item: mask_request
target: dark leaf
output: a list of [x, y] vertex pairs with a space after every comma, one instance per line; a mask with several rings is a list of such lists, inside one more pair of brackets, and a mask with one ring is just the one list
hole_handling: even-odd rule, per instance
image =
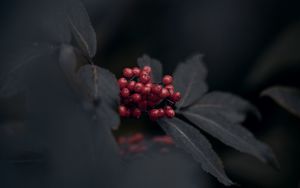
[[78, 62], [78, 60], [76, 56], [75, 50], [72, 46], [63, 44], [60, 49], [59, 59], [59, 63], [61, 68], [68, 79], [70, 81], [75, 81], [76, 69]]
[[277, 74], [283, 71], [288, 69], [290, 70], [297, 69], [299, 70], [300, 55], [299, 51], [300, 45], [300, 22], [290, 25], [277, 36], [276, 39], [264, 53], [258, 59], [246, 80], [246, 84], [248, 84], [254, 87], [265, 82], [269, 79], [273, 77]]
[[192, 126], [177, 118], [172, 119], [167, 119], [159, 120], [159, 123], [165, 132], [173, 138], [177, 146], [183, 149], [187, 152], [191, 154], [197, 162], [199, 162], [204, 170], [209, 173], [216, 177], [221, 183], [228, 186], [234, 184], [226, 175], [221, 161], [217, 155], [212, 148], [210, 144], [206, 138], [196, 129], [192, 127]]
[[108, 104], [102, 103], [100, 107], [98, 108], [97, 109], [97, 116], [101, 121], [101, 123], [108, 126], [112, 129], [114, 129], [116, 130], [120, 124], [120, 120], [118, 112], [112, 107], [107, 105]]
[[235, 124], [231, 122], [225, 117], [205, 109], [197, 108], [190, 108], [183, 112], [182, 113], [183, 115], [201, 129], [202, 129], [223, 142], [224, 143], [242, 152], [250, 154], [256, 157], [264, 162], [268, 162], [277, 167], [279, 166], [275, 157], [273, 153], [269, 147], [265, 144], [259, 141], [246, 129], [239, 124]]
[[189, 108], [194, 109], [201, 109], [209, 111], [213, 113], [217, 113], [222, 115], [232, 122], [233, 123], [240, 123], [244, 121], [248, 112], [251, 112], [259, 118], [260, 118], [260, 114], [256, 107], [252, 105], [252, 104], [241, 98], [232, 94], [228, 93], [215, 91], [216, 92], [212, 92], [208, 93], [201, 98], [202, 99]]
[[119, 88], [118, 86], [116, 77], [109, 71], [95, 65], [84, 65], [79, 69], [78, 74], [78, 78], [80, 82], [85, 88], [84, 92], [86, 92], [88, 97], [91, 99], [89, 100], [96, 102], [100, 100], [100, 102], [103, 101], [109, 104], [117, 104], [119, 100]]
[[182, 94], [182, 98], [177, 104], [177, 108], [179, 109], [183, 107], [186, 107], [192, 104], [198, 100], [207, 90], [207, 86], [205, 82], [207, 71], [202, 61], [203, 56], [201, 55], [195, 55], [184, 63], [178, 65], [174, 73], [174, 88]]
[[79, 46], [84, 53], [90, 57], [94, 57], [96, 53], [97, 49], [97, 43], [96, 34], [92, 26], [87, 12], [81, 2], [76, 0], [77, 1], [70, 1], [71, 5], [71, 6], [68, 7], [67, 14], [67, 19], [71, 28], [71, 30]]
[[263, 91], [261, 95], [263, 96], [267, 96], [271, 97], [274, 101], [287, 110], [291, 113], [299, 117], [300, 117], [300, 90], [295, 88], [285, 87], [279, 86], [275, 86], [277, 87], [272, 87]]
[[81, 90], [86, 98], [89, 102], [90, 106], [94, 106], [95, 111], [96, 109], [96, 114], [98, 118], [108, 124], [111, 128], [116, 129], [119, 124], [119, 116], [116, 111], [117, 105], [119, 102], [119, 89], [116, 78], [112, 73], [105, 69], [99, 67], [95, 65], [84, 65], [79, 69], [78, 74], [78, 81], [81, 87]]
[[152, 74], [153, 82], [156, 83], [161, 83], [162, 79], [162, 66], [160, 62], [158, 60], [150, 58], [148, 55], [143, 55], [142, 57], [138, 58], [137, 62], [140, 67], [149, 66], [152, 68]]

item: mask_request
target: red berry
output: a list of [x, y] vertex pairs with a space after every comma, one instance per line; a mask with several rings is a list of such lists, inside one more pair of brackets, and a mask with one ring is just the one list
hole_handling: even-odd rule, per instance
[[151, 83], [147, 83], [146, 82], [145, 87], [150, 87], [151, 89], [153, 84]]
[[170, 95], [173, 95], [174, 93], [174, 86], [172, 85], [166, 85], [165, 88], [169, 90]]
[[170, 106], [168, 105], [164, 107], [165, 110], [174, 109]]
[[123, 76], [127, 78], [129, 78], [133, 77], [134, 73], [133, 73], [132, 69], [128, 68], [124, 68], [126, 69], [123, 69]]
[[130, 90], [127, 88], [123, 88], [121, 91], [121, 96], [125, 98], [130, 96]]
[[140, 94], [136, 93], [131, 96], [131, 97], [133, 101], [133, 102], [138, 103], [140, 102], [142, 98]]
[[131, 91], [133, 91], [135, 87], [136, 83], [135, 81], [130, 81], [127, 86], [127, 88]]
[[126, 87], [128, 83], [128, 81], [124, 78], [120, 78], [118, 81], [119, 86], [121, 89]]
[[135, 66], [132, 70], [132, 71], [134, 75], [134, 76], [139, 77], [140, 76], [140, 72], [141, 72], [140, 68], [136, 67]]
[[121, 117], [127, 117], [127, 108], [125, 106], [121, 105], [119, 107], [119, 113]]
[[169, 75], [165, 75], [162, 80], [163, 84], [168, 85], [172, 83], [173, 81], [173, 77]]
[[133, 108], [132, 115], [132, 116], [136, 118], [140, 118], [140, 117], [142, 113], [140, 109], [139, 108], [135, 108], [134, 110]]
[[161, 85], [153, 85], [151, 89], [151, 91], [155, 94], [159, 95], [161, 93], [162, 87]]
[[148, 83], [151, 79], [150, 75], [148, 74], [141, 74], [139, 78], [140, 82], [144, 83], [144, 84]]
[[160, 118], [164, 116], [165, 114], [164, 110], [161, 108], [157, 110], [159, 110], [159, 116]]
[[163, 87], [159, 96], [164, 99], [165, 98], [169, 97], [170, 95], [169, 91], [167, 90], [169, 89], [164, 88]]
[[146, 73], [151, 73], [152, 69], [150, 66], [144, 66], [143, 71], [148, 72]]
[[149, 87], [144, 86], [141, 91], [142, 94], [146, 95], [150, 94], [151, 90], [151, 88]]
[[173, 118], [175, 115], [175, 111], [172, 109], [166, 109], [165, 111], [165, 115], [169, 118]]
[[159, 110], [157, 109], [153, 109], [149, 111], [149, 116], [151, 120], [157, 120], [159, 117]]
[[138, 84], [137, 82], [134, 89], [137, 93], [141, 93], [141, 92], [144, 86], [143, 84], [138, 82]]
[[181, 95], [180, 92], [178, 92], [174, 93], [171, 97], [171, 100], [175, 102], [177, 102], [181, 99]]

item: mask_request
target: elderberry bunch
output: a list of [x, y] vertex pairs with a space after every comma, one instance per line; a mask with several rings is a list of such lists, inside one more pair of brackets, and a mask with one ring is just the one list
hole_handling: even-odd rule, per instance
[[148, 115], [151, 120], [156, 120], [163, 117], [173, 118], [175, 115], [174, 107], [176, 102], [177, 102], [181, 99], [181, 95], [179, 92], [175, 92], [173, 84], [173, 77], [169, 75], [165, 75], [162, 79], [162, 83], [152, 83], [151, 74], [152, 70], [150, 66], [145, 66], [142, 68], [135, 67], [133, 68], [123, 68], [123, 76], [118, 81], [120, 89], [121, 103], [119, 107], [119, 113], [121, 117], [129, 117], [140, 118], [143, 113]]

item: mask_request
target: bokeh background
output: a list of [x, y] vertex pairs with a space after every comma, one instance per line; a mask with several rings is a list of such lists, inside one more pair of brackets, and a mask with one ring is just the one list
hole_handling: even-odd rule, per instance
[[[237, 94], [250, 101], [258, 107], [263, 117], [261, 122], [250, 116], [244, 125], [260, 139], [269, 144], [278, 158], [281, 166], [281, 170], [276, 170], [247, 155], [242, 154], [227, 147], [210, 137], [215, 149], [220, 155], [229, 176], [242, 187], [285, 188], [299, 187], [300, 178], [300, 120], [282, 109], [269, 99], [260, 97], [261, 90], [274, 85], [282, 85], [300, 88], [300, 2], [291, 0], [247, 0], [243, 1], [233, 0], [228, 1], [190, 0], [182, 1], [174, 0], [83, 0], [97, 34], [98, 50], [95, 60], [96, 64], [106, 68], [120, 76], [123, 67], [136, 65], [136, 59], [146, 53], [162, 62], [165, 73], [171, 73], [179, 62], [196, 53], [202, 53], [208, 70], [208, 83], [211, 90], [221, 90]], [[28, 79], [33, 82], [30, 97], [33, 102], [28, 114], [25, 97], [21, 95], [0, 100], [0, 187], [94, 187], [99, 179], [107, 179], [122, 187], [223, 187], [214, 178], [202, 172], [201, 167], [190, 158], [171, 146], [168, 153], [163, 154], [155, 147], [129, 159], [124, 165], [129, 167], [127, 173], [120, 169], [117, 175], [106, 174], [100, 170], [94, 169], [95, 164], [87, 157], [91, 155], [89, 148], [89, 134], [82, 126], [92, 123], [88, 116], [84, 115], [64, 80], [57, 67], [50, 65], [56, 59], [46, 58], [30, 69], [34, 74]], [[55, 25], [60, 21], [54, 11], [61, 1], [13, 0], [1, 0], [0, 5], [1, 42], [0, 46], [1, 74], [12, 58], [18, 57], [24, 49], [22, 45], [23, 41], [54, 42], [61, 30]], [[126, 120], [122, 122], [120, 129], [114, 132], [114, 136], [131, 135], [138, 132], [146, 135], [146, 145], [151, 145], [151, 137], [163, 134], [156, 124], [145, 121]], [[101, 144], [96, 147], [109, 153], [109, 144], [98, 138]], [[102, 159], [108, 161], [105, 169], [118, 168], [115, 162], [109, 161], [110, 155]], [[98, 166], [101, 170], [103, 164], [99, 162]], [[111, 187], [106, 183], [100, 187]]]

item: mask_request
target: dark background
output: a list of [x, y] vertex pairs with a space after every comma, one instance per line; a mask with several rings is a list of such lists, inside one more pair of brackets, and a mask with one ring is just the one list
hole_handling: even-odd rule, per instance
[[[172, 0], [125, 0], [85, 0], [84, 3], [88, 11], [97, 34], [98, 50], [95, 60], [97, 64], [110, 70], [119, 76], [124, 66], [134, 66], [138, 57], [146, 53], [162, 62], [166, 73], [171, 73], [178, 63], [197, 52], [205, 55], [205, 62], [208, 69], [208, 82], [211, 90], [222, 90], [237, 94], [249, 100], [259, 108], [263, 116], [261, 123], [250, 116], [244, 125], [259, 138], [269, 144], [278, 158], [282, 169], [277, 171], [249, 156], [236, 152], [211, 138], [216, 150], [224, 161], [225, 168], [231, 178], [243, 187], [289, 187], [297, 187], [300, 180], [299, 146], [300, 136], [300, 120], [282, 109], [269, 99], [259, 97], [261, 91], [269, 86], [282, 85], [300, 87], [300, 8], [299, 1], [261, 0], [230, 1], [188, 0], [184, 1]], [[31, 69], [41, 77], [40, 83], [32, 84], [33, 91], [40, 94], [30, 94], [36, 102], [31, 114], [34, 123], [29, 130], [23, 123], [29, 119], [23, 112], [25, 108], [22, 96], [0, 100], [0, 187], [93, 187], [86, 184], [93, 175], [88, 167], [93, 165], [84, 154], [88, 142], [79, 141], [89, 137], [81, 134], [80, 122], [87, 125], [90, 121], [75, 103], [71, 93], [64, 82], [64, 78], [57, 72], [56, 67], [40, 64]], [[119, 181], [122, 187], [221, 187], [214, 178], [202, 173], [199, 166], [189, 158], [175, 151], [171, 154], [163, 157], [155, 154], [155, 149], [150, 156], [134, 162], [130, 173], [107, 176], [112, 181]], [[1, 68], [9, 62], [9, 55], [17, 56], [21, 48], [20, 41], [32, 39], [44, 41], [59, 33], [49, 23], [49, 36], [35, 29], [49, 20], [38, 19], [40, 15], [51, 14], [52, 7], [59, 6], [59, 2], [49, 5], [43, 1], [32, 1], [2, 0], [0, 4], [1, 52]], [[134, 121], [124, 121], [116, 135], [132, 133], [142, 131], [149, 135], [160, 133], [159, 129], [155, 126]], [[52, 165], [60, 166], [54, 169], [61, 173], [52, 177], [48, 172]], [[22, 161], [24, 157], [41, 162], [14, 163], [15, 158]], [[54, 162], [49, 164], [45, 158], [49, 158], [48, 153], [55, 153]], [[70, 149], [70, 145], [83, 145], [79, 149]], [[69, 129], [78, 128], [74, 133], [69, 134]], [[81, 166], [72, 170], [73, 164]], [[156, 173], [164, 169], [167, 173]], [[45, 62], [55, 60], [48, 58]], [[67, 123], [74, 126], [63, 126]], [[99, 172], [104, 180], [103, 172]], [[98, 147], [108, 147], [103, 144]], [[33, 75], [31, 79], [38, 78]], [[71, 157], [74, 161], [70, 162]]]

